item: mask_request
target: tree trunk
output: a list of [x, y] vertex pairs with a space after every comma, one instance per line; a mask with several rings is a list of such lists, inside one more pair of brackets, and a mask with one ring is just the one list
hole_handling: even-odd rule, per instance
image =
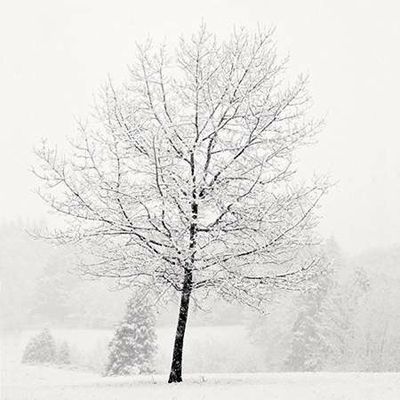
[[193, 282], [193, 267], [195, 260], [195, 254], [196, 240], [197, 226], [198, 208], [196, 188], [196, 180], [194, 154], [192, 150], [190, 157], [192, 184], [193, 182], [192, 192], [191, 211], [192, 221], [190, 225], [190, 241], [189, 248], [191, 252], [190, 261], [184, 268], [184, 275], [179, 313], [171, 367], [168, 383], [182, 382], [182, 362], [184, 338], [189, 310], [189, 305]]
[[188, 317], [189, 305], [192, 287], [192, 273], [188, 268], [185, 272], [183, 285], [182, 290], [180, 307], [174, 346], [171, 368], [168, 383], [182, 382], [182, 366], [183, 346], [187, 320]]

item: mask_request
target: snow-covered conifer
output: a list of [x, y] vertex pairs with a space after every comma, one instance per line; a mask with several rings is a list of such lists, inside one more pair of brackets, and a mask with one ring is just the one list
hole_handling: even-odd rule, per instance
[[50, 329], [44, 328], [40, 333], [33, 337], [31, 339], [27, 344], [23, 355], [22, 362], [25, 363], [31, 363], [35, 364], [40, 363], [51, 363], [55, 362], [56, 358], [56, 345], [54, 339], [49, 330]]
[[56, 354], [56, 362], [59, 364], [64, 365], [69, 364], [71, 363], [70, 354], [70, 349], [68, 344], [65, 340], [58, 346]]
[[105, 370], [106, 375], [124, 375], [153, 373], [153, 361], [156, 350], [155, 317], [152, 309], [147, 302], [134, 296], [128, 301], [126, 315], [117, 327], [114, 336], [109, 345], [109, 360]]
[[293, 336], [290, 354], [285, 365], [289, 370], [310, 371], [320, 370], [324, 359], [324, 355], [327, 351], [325, 342], [320, 335], [320, 327], [323, 322], [324, 314], [323, 310], [324, 306], [324, 302], [329, 290], [331, 283], [329, 273], [319, 279], [316, 286], [301, 295], [299, 304], [300, 310], [293, 327]]
[[344, 363], [348, 346], [347, 341], [351, 334], [351, 316], [350, 301], [343, 286], [339, 284], [338, 277], [346, 272], [343, 258], [335, 241], [331, 238], [326, 245], [325, 253], [331, 264], [325, 271], [314, 277], [314, 284], [305, 292], [300, 295], [298, 305], [299, 309], [297, 318], [293, 326], [293, 335], [290, 354], [285, 363], [288, 370], [315, 371], [326, 369], [333, 369]]

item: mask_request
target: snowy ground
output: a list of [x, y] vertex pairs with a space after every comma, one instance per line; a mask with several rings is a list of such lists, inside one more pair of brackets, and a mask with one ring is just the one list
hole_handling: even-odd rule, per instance
[[400, 400], [400, 374], [329, 374], [325, 373], [307, 374], [303, 373], [239, 374], [187, 375], [184, 383], [169, 385], [165, 383], [166, 375], [142, 378], [101, 378], [93, 374], [66, 371], [43, 367], [23, 367], [17, 379], [2, 388], [2, 400], [132, 400], [179, 400], [238, 399], [261, 400]]
[[[246, 348], [245, 332], [238, 327], [216, 327], [212, 328], [192, 328], [192, 336], [188, 336], [185, 358], [186, 373], [182, 384], [169, 385], [166, 383], [173, 330], [166, 329], [159, 331], [159, 344], [160, 350], [159, 361], [162, 374], [146, 377], [132, 377], [110, 378], [101, 377], [98, 373], [51, 367], [22, 365], [20, 361], [23, 348], [32, 331], [2, 339], [1, 358], [1, 400], [142, 400], [201, 400], [214, 399], [281, 400], [400, 400], [400, 374], [326, 373], [307, 374], [303, 373], [235, 373], [233, 367], [230, 374], [188, 373], [195, 371], [205, 371], [209, 369], [226, 367], [242, 358], [239, 353], [248, 353], [251, 348]], [[110, 331], [69, 331], [53, 331], [56, 339], [67, 340], [81, 351], [85, 349], [91, 353], [97, 349], [109, 339]], [[219, 346], [218, 358], [211, 364], [206, 361]], [[201, 356], [202, 351], [211, 345], [211, 353]], [[231, 351], [232, 346], [236, 348], [237, 358], [232, 358]], [[198, 357], [204, 357], [199, 364]], [[229, 357], [223, 361], [224, 355]]]

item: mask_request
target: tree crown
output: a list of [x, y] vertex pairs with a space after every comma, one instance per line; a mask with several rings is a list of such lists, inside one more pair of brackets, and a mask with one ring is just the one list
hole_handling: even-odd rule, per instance
[[295, 182], [294, 151], [312, 141], [321, 123], [307, 116], [310, 103], [306, 78], [301, 76], [290, 86], [285, 78], [287, 60], [278, 58], [272, 31], [249, 32], [244, 29], [234, 31], [228, 40], [219, 41], [202, 26], [189, 40], [182, 39], [172, 58], [163, 46], [155, 51], [149, 43], [138, 47], [136, 60], [130, 68], [128, 80], [118, 89], [109, 81], [102, 91], [89, 123], [81, 124], [69, 155], [60, 157], [56, 150], [45, 144], [36, 151], [42, 162], [36, 173], [46, 184], [39, 194], [59, 213], [67, 216], [68, 226], [55, 234], [56, 239], [74, 241], [92, 250], [92, 256], [84, 271], [92, 275], [117, 278], [122, 284], [144, 286], [161, 290], [165, 287], [180, 291], [184, 272], [191, 271], [191, 289], [205, 293], [212, 290], [224, 297], [237, 299], [249, 305], [259, 305], [273, 287], [287, 288], [299, 283], [319, 261], [306, 250], [315, 243], [316, 206], [327, 188], [327, 183], [319, 179], [307, 185]]

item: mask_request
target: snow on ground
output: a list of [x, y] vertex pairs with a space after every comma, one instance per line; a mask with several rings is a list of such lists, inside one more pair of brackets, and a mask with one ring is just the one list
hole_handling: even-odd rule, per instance
[[185, 376], [185, 382], [178, 384], [165, 384], [166, 376], [106, 378], [102, 378], [93, 374], [75, 372], [43, 367], [23, 367], [17, 379], [2, 388], [2, 400], [132, 400], [209, 400], [213, 399], [224, 400], [246, 399], [254, 400], [400, 400], [400, 374], [383, 373], [379, 374], [330, 373], [281, 373], [239, 374], [193, 374]]

